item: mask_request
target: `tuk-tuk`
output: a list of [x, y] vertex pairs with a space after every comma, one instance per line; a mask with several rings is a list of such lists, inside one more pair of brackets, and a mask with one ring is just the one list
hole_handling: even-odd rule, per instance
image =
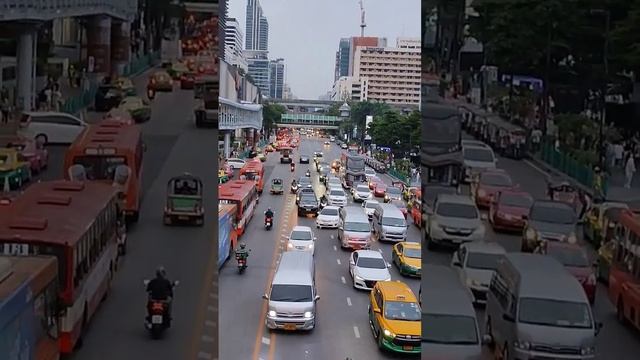
[[570, 205], [575, 209], [577, 208], [578, 198], [578, 190], [572, 185], [567, 181], [562, 180], [558, 182], [547, 179], [547, 194], [550, 200], [562, 202], [566, 203]]
[[283, 194], [284, 190], [283, 184], [283, 180], [279, 178], [273, 178], [271, 182], [270, 193], [273, 194]]
[[204, 222], [204, 211], [202, 194], [203, 184], [201, 179], [186, 172], [185, 174], [171, 178], [167, 184], [167, 196], [163, 219], [165, 225], [172, 225], [178, 222], [194, 223], [199, 226], [202, 226]]
[[629, 208], [627, 204], [616, 202], [605, 202], [596, 204], [588, 211], [583, 227], [583, 231], [584, 239], [587, 240], [593, 244], [595, 248], [598, 248], [605, 238], [610, 226], [613, 227], [618, 222], [621, 210]]
[[422, 226], [423, 214], [422, 203], [421, 198], [418, 197], [411, 200], [408, 205], [409, 209], [410, 215], [414, 224], [419, 228], [423, 227]]

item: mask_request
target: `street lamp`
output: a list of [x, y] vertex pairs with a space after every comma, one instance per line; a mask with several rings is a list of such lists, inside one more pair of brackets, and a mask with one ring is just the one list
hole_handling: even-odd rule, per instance
[[602, 87], [599, 91], [599, 139], [598, 143], [599, 167], [603, 170], [605, 161], [604, 137], [604, 126], [606, 119], [606, 98], [608, 75], [609, 71], [608, 60], [609, 36], [610, 30], [610, 11], [607, 9], [591, 9], [590, 12], [593, 15], [604, 15], [605, 19], [605, 29], [603, 49], [603, 55], [604, 77]]

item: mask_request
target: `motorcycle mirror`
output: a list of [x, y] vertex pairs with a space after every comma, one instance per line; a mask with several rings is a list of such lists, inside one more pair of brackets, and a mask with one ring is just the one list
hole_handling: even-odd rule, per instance
[[144, 281], [143, 279], [143, 283], [146, 287], [150, 281], [150, 280], [145, 279]]
[[270, 297], [266, 294], [263, 294], [262, 298], [266, 300], [270, 299], [268, 298]]

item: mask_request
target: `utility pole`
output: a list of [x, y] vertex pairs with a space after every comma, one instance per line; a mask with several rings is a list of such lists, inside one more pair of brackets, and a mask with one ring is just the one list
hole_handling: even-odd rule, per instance
[[547, 135], [547, 130], [548, 116], [550, 112], [549, 95], [550, 78], [551, 56], [552, 25], [551, 21], [550, 19], [547, 23], [546, 57], [543, 90], [542, 109], [540, 129], [544, 137]]
[[599, 105], [599, 137], [598, 145], [599, 165], [600, 169], [604, 169], [606, 152], [605, 151], [604, 137], [605, 139], [604, 129], [606, 118], [606, 100], [607, 86], [609, 71], [608, 60], [609, 44], [610, 22], [610, 11], [607, 9], [592, 9], [589, 13], [594, 14], [605, 15], [605, 28], [603, 50], [603, 56], [604, 78], [602, 82], [598, 101]]

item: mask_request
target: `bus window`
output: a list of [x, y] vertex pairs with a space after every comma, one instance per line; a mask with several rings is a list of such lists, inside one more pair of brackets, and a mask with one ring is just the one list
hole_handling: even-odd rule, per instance
[[82, 165], [86, 170], [86, 175], [88, 180], [113, 180], [116, 168], [120, 165], [128, 165], [125, 156], [79, 156], [74, 158], [74, 164]]

